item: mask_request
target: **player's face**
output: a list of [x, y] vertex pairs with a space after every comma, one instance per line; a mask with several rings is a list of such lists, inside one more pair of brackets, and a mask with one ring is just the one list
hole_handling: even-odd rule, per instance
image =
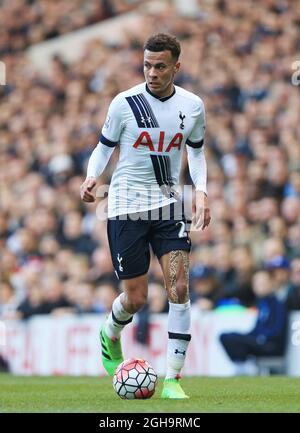
[[174, 77], [180, 67], [180, 63], [175, 60], [172, 56], [171, 51], [167, 50], [159, 52], [155, 52], [146, 50], [144, 52], [144, 73], [146, 82], [151, 92], [158, 96], [162, 97], [167, 96], [171, 94], [173, 90], [173, 85]]

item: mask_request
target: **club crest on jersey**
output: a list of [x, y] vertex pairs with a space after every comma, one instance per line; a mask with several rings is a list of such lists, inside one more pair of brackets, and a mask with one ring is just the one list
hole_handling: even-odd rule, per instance
[[173, 148], [180, 150], [183, 138], [183, 133], [176, 133], [169, 143], [165, 143], [165, 131], [160, 131], [158, 144], [154, 143], [148, 131], [142, 131], [133, 146], [136, 150], [139, 146], [147, 146], [150, 151], [165, 152], [169, 152]]
[[182, 131], [185, 127], [184, 122], [184, 120], [186, 117], [180, 110], [179, 112], [179, 117], [181, 121], [180, 125], [180, 129], [182, 129]]

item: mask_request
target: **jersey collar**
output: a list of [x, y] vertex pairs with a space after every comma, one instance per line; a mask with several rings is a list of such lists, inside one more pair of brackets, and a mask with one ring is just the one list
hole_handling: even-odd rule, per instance
[[165, 102], [166, 101], [172, 97], [173, 97], [176, 92], [175, 86], [174, 85], [174, 89], [170, 96], [162, 97], [162, 98], [156, 95], [152, 92], [151, 91], [146, 83], [146, 91], [153, 97], [161, 101], [161, 102]]

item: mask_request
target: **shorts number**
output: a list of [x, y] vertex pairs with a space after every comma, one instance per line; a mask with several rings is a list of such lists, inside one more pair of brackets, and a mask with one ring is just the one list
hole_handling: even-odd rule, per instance
[[179, 238], [183, 238], [188, 236], [187, 231], [184, 229], [186, 229], [186, 225], [185, 222], [181, 221], [176, 224], [176, 225], [180, 225], [180, 227], [178, 235]]

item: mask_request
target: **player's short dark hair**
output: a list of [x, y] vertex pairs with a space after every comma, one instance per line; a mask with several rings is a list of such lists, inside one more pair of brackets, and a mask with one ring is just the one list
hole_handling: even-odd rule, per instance
[[144, 46], [144, 50], [150, 50], [148, 51], [158, 52], [162, 51], [167, 50], [171, 51], [172, 57], [176, 60], [178, 60], [181, 50], [180, 44], [176, 38], [176, 37], [171, 35], [162, 33], [152, 35], [145, 43]]

